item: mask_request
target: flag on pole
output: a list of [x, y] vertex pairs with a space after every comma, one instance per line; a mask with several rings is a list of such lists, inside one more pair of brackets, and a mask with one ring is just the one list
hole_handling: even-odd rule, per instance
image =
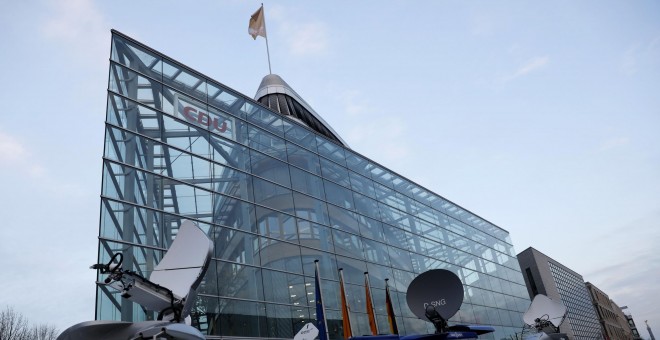
[[340, 280], [340, 291], [341, 299], [342, 315], [343, 335], [345, 340], [349, 339], [352, 335], [352, 329], [350, 319], [350, 311], [346, 296], [343, 277], [343, 270], [339, 268]]
[[263, 5], [250, 17], [248, 32], [256, 41], [256, 37], [259, 36], [266, 38], [266, 34], [265, 19], [264, 14]]
[[323, 303], [321, 287], [320, 282], [320, 277], [318, 260], [315, 260], [315, 295], [317, 327], [319, 331], [319, 340], [328, 340], [327, 323], [325, 316], [325, 311]]
[[370, 290], [370, 284], [368, 276], [368, 272], [365, 272], [365, 282], [366, 304], [366, 309], [368, 317], [370, 329], [373, 335], [378, 335], [378, 331], [373, 302]]
[[387, 283], [388, 279], [386, 279], [386, 305], [389, 327], [390, 325], [390, 333], [393, 334], [398, 334], [398, 328], [397, 326], [392, 303], [389, 289], [389, 285]]

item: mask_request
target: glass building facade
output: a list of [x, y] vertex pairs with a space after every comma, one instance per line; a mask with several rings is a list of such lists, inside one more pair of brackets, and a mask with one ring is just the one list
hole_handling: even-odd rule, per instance
[[[355, 335], [370, 333], [365, 303], [364, 272], [368, 272], [380, 331], [387, 334], [388, 327], [385, 305], [385, 279], [389, 279], [400, 334], [433, 332], [432, 325], [415, 317], [406, 305], [405, 293], [414, 276], [431, 269], [445, 268], [457, 274], [465, 286], [464, 304], [449, 323], [492, 325], [497, 331], [483, 338], [504, 339], [520, 330], [523, 314], [530, 302], [508, 232], [337, 142], [318, 133], [298, 121], [272, 111], [257, 102], [113, 30], [108, 91], [99, 237], [99, 262], [106, 262], [116, 251], [124, 253], [124, 266], [147, 277], [170, 245], [183, 219], [193, 219], [214, 241], [215, 255], [197, 294], [192, 323], [211, 338], [292, 338], [305, 323], [315, 320], [314, 261], [318, 259], [330, 335], [331, 339], [342, 339], [338, 268], [343, 268]], [[98, 286], [95, 319], [136, 321], [154, 319], [156, 315], [120, 297], [118, 293]]]

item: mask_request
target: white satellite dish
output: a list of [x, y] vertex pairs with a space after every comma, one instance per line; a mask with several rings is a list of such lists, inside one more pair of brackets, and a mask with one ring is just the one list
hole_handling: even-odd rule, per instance
[[310, 322], [303, 326], [303, 328], [294, 336], [294, 340], [313, 340], [318, 336], [319, 332], [318, 328], [312, 323]]
[[538, 294], [534, 298], [529, 308], [523, 315], [523, 320], [527, 325], [533, 326], [537, 324], [539, 320], [542, 321], [548, 321], [557, 329], [562, 322], [566, 313], [566, 307], [560, 302], [553, 300], [542, 294]]

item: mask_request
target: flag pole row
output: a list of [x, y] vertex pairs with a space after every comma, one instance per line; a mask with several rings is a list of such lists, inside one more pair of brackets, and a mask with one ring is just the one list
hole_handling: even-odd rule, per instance
[[[323, 303], [319, 264], [319, 260], [315, 260], [315, 291], [316, 297], [315, 301], [316, 305], [316, 325], [319, 330], [319, 340], [329, 340], [329, 335], [327, 323], [325, 316], [325, 307]], [[339, 268], [339, 275], [343, 333], [344, 339], [350, 339], [353, 335], [353, 325], [350, 313], [350, 308], [347, 297], [344, 282], [343, 269]], [[372, 335], [378, 335], [379, 331], [375, 315], [375, 309], [373, 303], [373, 298], [371, 294], [369, 277], [368, 272], [364, 272], [365, 280], [366, 309], [368, 315], [370, 328]], [[390, 334], [398, 334], [398, 329], [395, 318], [393, 306], [389, 289], [388, 279], [385, 279], [386, 287], [386, 307], [389, 326]]]

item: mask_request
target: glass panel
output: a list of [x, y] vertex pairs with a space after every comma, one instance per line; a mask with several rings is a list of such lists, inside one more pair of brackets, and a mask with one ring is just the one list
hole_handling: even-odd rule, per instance
[[308, 196], [293, 192], [294, 199], [294, 203], [296, 208], [296, 216], [318, 223], [327, 225], [329, 221], [328, 213], [326, 203]]
[[300, 146], [315, 152], [317, 152], [317, 148], [315, 134], [311, 131], [305, 128], [292, 123], [287, 123], [285, 126], [285, 137], [286, 139], [295, 143]]
[[292, 183], [293, 189], [304, 193], [320, 199], [325, 199], [325, 195], [324, 191], [323, 180], [319, 177], [313, 175], [307, 172], [294, 167], [290, 167], [291, 177], [295, 179]]
[[159, 109], [162, 109], [162, 85], [159, 83], [143, 76], [139, 75], [135, 72], [116, 64], [112, 64], [110, 68], [110, 75], [108, 88], [110, 90], [137, 101], [145, 105]]
[[366, 259], [371, 262], [389, 266], [391, 265], [390, 258], [387, 249], [387, 245], [367, 239], [363, 239], [362, 242], [364, 247], [364, 251]]
[[388, 246], [388, 251], [392, 262], [392, 266], [401, 269], [405, 270], [409, 270], [409, 271], [413, 269], [412, 263], [410, 255], [408, 251], [396, 247]]
[[376, 198], [376, 195], [373, 183], [370, 179], [364, 177], [353, 172], [349, 172], [350, 183], [353, 190], [358, 192], [371, 198]]
[[247, 171], [251, 171], [250, 158], [248, 148], [222, 138], [211, 135], [210, 140], [210, 145], [212, 153], [213, 161], [222, 164], [227, 165], [242, 170]]
[[354, 213], [338, 207], [332, 205], [328, 205], [328, 211], [330, 219], [330, 226], [341, 230], [350, 232], [355, 234], [359, 234], [359, 229], [358, 222]]
[[367, 197], [359, 194], [353, 191], [353, 196], [354, 200], [355, 208], [358, 213], [368, 216], [375, 219], [381, 219], [381, 215], [379, 210], [378, 203], [374, 200]]
[[289, 215], [276, 211], [260, 207], [256, 207], [257, 223], [260, 234], [267, 237], [279, 239], [297, 243], [298, 241], [298, 234], [297, 232], [295, 218]]
[[308, 220], [297, 219], [298, 231], [298, 235], [301, 245], [308, 247], [319, 249], [330, 252], [334, 252], [334, 245], [332, 239], [331, 229], [325, 226], [307, 221]]
[[287, 161], [286, 147], [284, 139], [275, 136], [262, 130], [248, 125], [249, 142], [249, 146], [268, 155], [279, 159], [283, 161]]
[[160, 138], [160, 127], [158, 119], [160, 114], [153, 110], [141, 105], [139, 105], [135, 102], [119, 96], [109, 93], [108, 95], [107, 118], [107, 123], [113, 124], [124, 128], [156, 139]]
[[226, 336], [263, 337], [267, 337], [267, 324], [265, 314], [266, 307], [264, 303], [225, 299], [219, 299], [217, 322], [215, 327], [219, 330], [219, 335]]
[[302, 267], [300, 246], [281, 241], [264, 237], [261, 237], [261, 246], [260, 253], [262, 266], [264, 267], [302, 274]]
[[348, 189], [331, 182], [324, 180], [324, 184], [326, 195], [326, 200], [329, 202], [347, 209], [354, 209], [355, 205], [353, 201], [353, 197], [352, 192]]
[[128, 67], [159, 80], [162, 80], [162, 61], [160, 56], [145, 50], [139, 47], [119, 36], [113, 34], [112, 41], [112, 46], [111, 59]]
[[323, 156], [336, 162], [343, 166], [346, 166], [346, 160], [344, 150], [344, 148], [335, 144], [324, 138], [316, 135], [316, 140], [318, 147], [318, 153]]
[[250, 150], [251, 165], [252, 169], [252, 174], [272, 181], [287, 187], [291, 187], [291, 179], [289, 173], [289, 167], [286, 163], [257, 152]]
[[294, 208], [291, 190], [267, 181], [258, 178], [254, 178], [253, 181], [255, 200], [256, 203], [278, 210], [285, 212], [294, 213]]
[[260, 300], [264, 299], [262, 280], [262, 269], [230, 262], [218, 261], [214, 261], [217, 269], [217, 275], [219, 282], [219, 295], [224, 297], [237, 298]]
[[209, 129], [213, 133], [229, 139], [237, 141], [242, 144], [248, 144], [248, 125], [243, 121], [221, 111], [209, 106], [208, 117], [208, 121], [203, 117], [201, 123]]
[[213, 164], [213, 168], [212, 189], [223, 194], [251, 201], [253, 200], [252, 176], [225, 166]]
[[[315, 266], [314, 261], [318, 260], [319, 262], [320, 275], [323, 280], [322, 284], [324, 295], [327, 288], [331, 286], [332, 281], [326, 281], [329, 280], [338, 280], [338, 275], [335, 255], [332, 253], [321, 251], [304, 247], [301, 247], [303, 266], [305, 276], [314, 278], [315, 274]], [[328, 243], [331, 243], [332, 238], [329, 229], [327, 229], [326, 234], [320, 233], [321, 237], [325, 237]], [[304, 244], [304, 242], [301, 235], [301, 244]], [[326, 300], [326, 308], [329, 308]], [[320, 232], [324, 232], [321, 228]], [[334, 251], [333, 247], [330, 251]], [[323, 297], [326, 298], [327, 294]]]
[[288, 163], [313, 173], [317, 175], [321, 175], [321, 170], [319, 161], [319, 157], [315, 154], [290, 143], [287, 143]]
[[207, 98], [206, 93], [206, 83], [205, 79], [195, 74], [194, 72], [187, 69], [168, 60], [163, 60], [163, 82], [168, 85], [176, 89], [194, 97], [202, 101], [206, 101]]
[[373, 166], [367, 159], [352, 152], [346, 150], [346, 161], [348, 168], [366, 177], [371, 178], [371, 174], [370, 170]]
[[162, 241], [162, 232], [160, 227], [162, 224], [162, 214], [157, 211], [138, 207], [102, 198], [100, 236], [112, 239], [133, 243], [158, 247], [165, 247]]
[[240, 106], [243, 104], [244, 100], [237, 95], [231, 92], [223, 86], [212, 82], [207, 83], [208, 95], [208, 103], [233, 114], [241, 118], [245, 118], [244, 112], [240, 111]]
[[359, 284], [363, 285], [365, 280], [364, 276], [364, 272], [367, 271], [366, 264], [363, 260], [358, 260], [338, 255], [337, 256], [337, 268], [343, 268], [345, 283]]
[[250, 104], [248, 107], [248, 111], [246, 112], [248, 121], [275, 134], [279, 136], [284, 136], [282, 119], [278, 115], [267, 110], [263, 108], [259, 108]]
[[384, 243], [384, 236], [383, 227], [381, 222], [361, 215], [356, 215], [358, 219], [359, 224], [360, 234], [364, 237], [376, 240]]
[[259, 237], [255, 235], [235, 230], [235, 229], [220, 227], [215, 227], [214, 240], [215, 257], [219, 259], [235, 262], [241, 264], [260, 265], [260, 259], [258, 255], [259, 243]]
[[254, 209], [255, 205], [222, 195], [214, 194], [213, 223], [253, 232], [257, 232], [256, 225], [256, 221]]
[[339, 230], [333, 230], [332, 233], [335, 246], [335, 250], [337, 255], [349, 256], [358, 258], [363, 259], [364, 255], [362, 251], [363, 246], [362, 241], [359, 236], [349, 233], [344, 232]]
[[320, 159], [321, 165], [322, 175], [323, 177], [346, 187], [350, 187], [348, 175], [348, 170], [332, 162], [322, 158]]

